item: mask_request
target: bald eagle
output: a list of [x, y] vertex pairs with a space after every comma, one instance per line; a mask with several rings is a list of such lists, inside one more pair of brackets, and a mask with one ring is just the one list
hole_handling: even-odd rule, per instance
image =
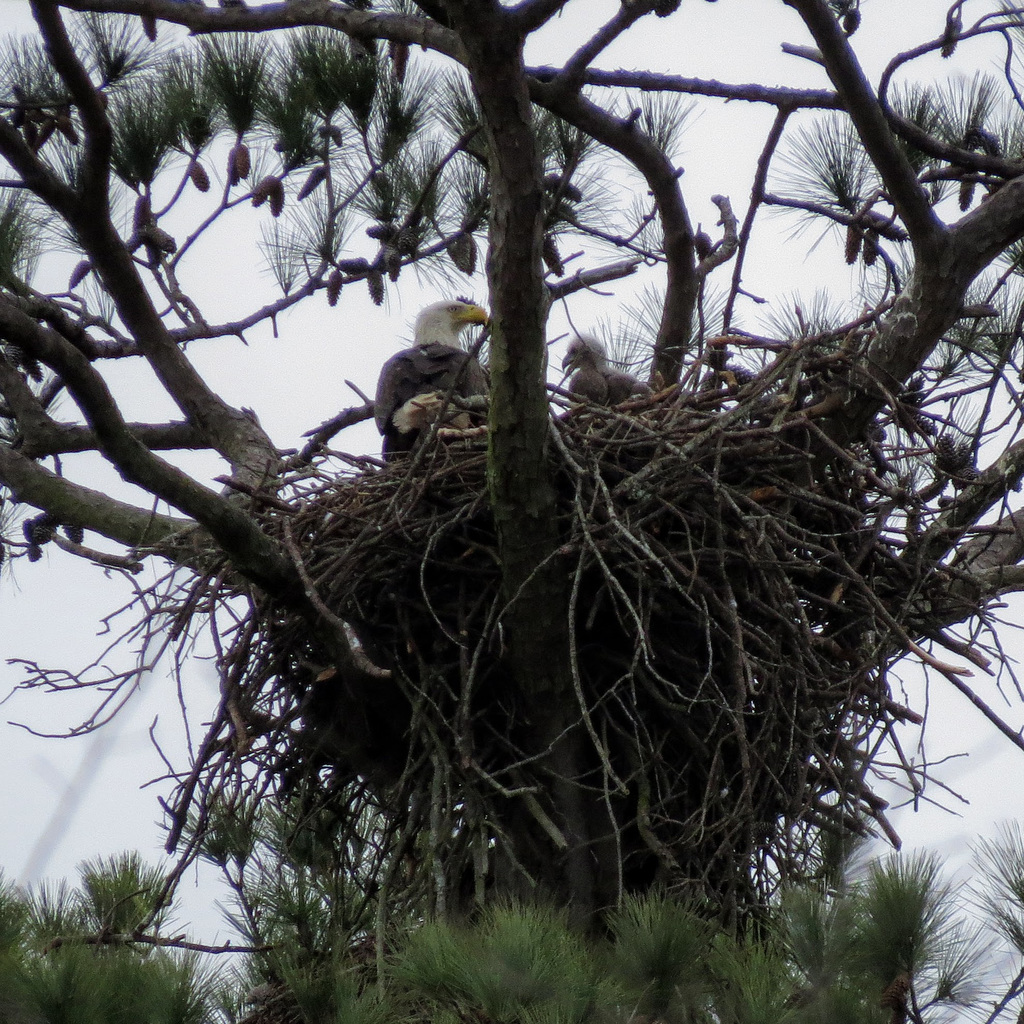
[[588, 335], [577, 335], [569, 344], [562, 366], [565, 372], [575, 371], [569, 381], [568, 390], [575, 398], [603, 405], [616, 405], [632, 397], [652, 394], [649, 386], [630, 374], [609, 365], [604, 345], [595, 337]]
[[440, 415], [449, 391], [455, 396], [466, 397], [487, 394], [486, 374], [477, 359], [459, 347], [458, 335], [468, 324], [488, 324], [487, 312], [479, 306], [460, 300], [445, 300], [426, 307], [417, 317], [414, 332], [414, 345], [392, 357], [384, 364], [378, 382], [374, 406], [376, 424], [383, 437], [383, 453], [386, 460], [398, 453], [410, 451], [423, 430]]

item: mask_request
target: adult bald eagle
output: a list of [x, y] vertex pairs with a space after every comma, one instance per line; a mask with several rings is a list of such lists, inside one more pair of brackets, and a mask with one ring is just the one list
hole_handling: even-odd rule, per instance
[[449, 391], [455, 396], [466, 397], [487, 394], [487, 376], [477, 359], [459, 347], [458, 335], [467, 325], [488, 323], [487, 312], [479, 306], [460, 300], [445, 300], [426, 307], [417, 317], [414, 332], [414, 345], [389, 359], [382, 368], [375, 397], [375, 421], [383, 437], [383, 452], [385, 459], [412, 449], [421, 432], [433, 422], [441, 412]]
[[575, 371], [569, 381], [568, 390], [573, 396], [586, 401], [604, 405], [616, 405], [632, 397], [652, 394], [650, 387], [632, 375], [609, 365], [604, 345], [595, 337], [588, 335], [578, 335], [570, 342], [562, 365], [565, 372]]

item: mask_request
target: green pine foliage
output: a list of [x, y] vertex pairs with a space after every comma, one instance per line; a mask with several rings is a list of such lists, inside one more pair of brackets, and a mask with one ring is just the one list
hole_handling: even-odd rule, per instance
[[203, 963], [197, 952], [132, 942], [134, 929], [152, 917], [154, 886], [160, 876], [158, 869], [144, 866], [137, 854], [127, 854], [82, 867], [82, 884], [76, 890], [64, 885], [25, 891], [0, 878], [0, 1019], [6, 1024], [208, 1024], [228, 1019], [219, 1015], [224, 979], [218, 979], [214, 963]]
[[[165, 278], [185, 265], [191, 242], [182, 246], [176, 212], [183, 198], [195, 205], [197, 190], [208, 194], [202, 230], [207, 230], [245, 201], [259, 207], [263, 257], [285, 296], [302, 287], [325, 289], [332, 274], [340, 274], [343, 282], [363, 278], [376, 289], [410, 265], [449, 288], [475, 263], [487, 214], [486, 146], [478, 111], [463, 74], [439, 75], [415, 60], [405, 61], [322, 28], [304, 28], [277, 38], [225, 33], [195, 41], [172, 35], [151, 43], [137, 18], [93, 15], [69, 18], [95, 84], [105, 95], [113, 132], [114, 205], [124, 211], [125, 237], [140, 229], [137, 198], [144, 195], [143, 233], [135, 235], [160, 289], [174, 291]], [[561, 237], [580, 234], [601, 243], [625, 234], [610, 211], [627, 209], [635, 198], [609, 186], [605, 155], [590, 137], [548, 113], [538, 114], [538, 138], [550, 202], [546, 220], [552, 269], [561, 274]], [[45, 106], [31, 115], [38, 154], [72, 187], [81, 185], [81, 123], [38, 43], [28, 41], [5, 50], [5, 80], [20, 83], [16, 101]], [[638, 115], [657, 138], [676, 145], [684, 130], [690, 106], [672, 97], [639, 97]], [[0, 274], [23, 285], [29, 269], [24, 245], [15, 249], [17, 223], [0, 225]], [[99, 298], [82, 289], [91, 316], [108, 323], [110, 310], [94, 308]], [[638, 240], [637, 250], [648, 256], [658, 244], [653, 235]], [[31, 198], [18, 209], [22, 220], [35, 212]], [[75, 238], [63, 238], [62, 245], [78, 250]]]
[[14, 1024], [383, 1024], [420, 1021], [525, 1024], [884, 1024], [899, 1021], [933, 1024], [996, 1004], [1010, 1019], [1023, 992], [1019, 981], [1000, 984], [992, 966], [1010, 950], [1024, 960], [1024, 838], [1019, 827], [1007, 827], [996, 840], [981, 842], [972, 903], [960, 897], [932, 856], [888, 857], [832, 887], [785, 888], [755, 934], [733, 935], [692, 905], [661, 892], [624, 900], [600, 934], [584, 935], [569, 925], [564, 914], [539, 905], [493, 904], [471, 920], [426, 919], [414, 912], [376, 932], [370, 908], [359, 909], [349, 879], [368, 849], [340, 857], [327, 821], [310, 821], [296, 832], [294, 822], [249, 810], [221, 821], [207, 839], [203, 854], [225, 870], [237, 897], [233, 919], [250, 946], [231, 960], [202, 956], [159, 909], [158, 873], [133, 853], [81, 866], [81, 883], [23, 890], [0, 878], [0, 1020]]
[[11, 288], [17, 282], [28, 282], [39, 254], [39, 227], [28, 203], [21, 193], [0, 189], [0, 286]]
[[851, 121], [845, 114], [835, 114], [820, 118], [815, 123], [794, 131], [789, 147], [780, 155], [780, 165], [785, 168], [784, 173], [787, 193], [796, 198], [825, 208], [855, 213], [879, 187], [878, 179], [864, 151]]

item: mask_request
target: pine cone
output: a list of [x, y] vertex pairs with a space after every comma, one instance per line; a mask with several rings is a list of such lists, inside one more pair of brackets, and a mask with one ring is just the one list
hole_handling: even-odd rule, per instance
[[383, 303], [385, 291], [383, 276], [379, 270], [375, 269], [371, 269], [367, 275], [366, 280], [370, 296], [375, 305], [379, 306]]
[[920, 407], [924, 397], [924, 390], [925, 382], [923, 376], [919, 374], [916, 374], [908, 380], [901, 396], [901, 401], [906, 405], [911, 406], [916, 408]]
[[973, 445], [968, 439], [957, 444], [952, 456], [953, 472], [964, 479], [973, 479], [978, 475], [974, 465], [974, 450]]
[[393, 223], [383, 221], [365, 228], [367, 236], [375, 240], [386, 242], [392, 241], [397, 233], [397, 229]]
[[11, 117], [12, 124], [17, 129], [23, 129], [26, 123], [27, 117], [25, 104], [27, 103], [27, 96], [23, 89], [15, 83], [12, 87], [12, 93], [18, 105], [12, 110]]
[[84, 540], [84, 528], [78, 525], [72, 524], [63, 524], [63, 531], [66, 537], [73, 543], [81, 545]]
[[852, 8], [844, 13], [842, 20], [842, 26], [844, 34], [848, 37], [853, 35], [859, 27], [861, 22], [861, 14], [858, 8]]
[[275, 183], [280, 183], [275, 175], [268, 175], [260, 180], [252, 191], [251, 198], [252, 207], [258, 207], [264, 204], [269, 198], [271, 193], [275, 187]]
[[152, 211], [149, 198], [145, 195], [140, 195], [137, 200], [135, 206], [133, 220], [133, 225], [135, 230], [139, 230], [144, 226], [152, 221]]
[[336, 147], [341, 147], [344, 139], [343, 133], [341, 128], [335, 125], [327, 125], [319, 129], [319, 133], [323, 139], [330, 138]]
[[369, 269], [369, 262], [363, 258], [355, 258], [353, 259], [341, 260], [337, 262], [336, 266], [341, 273], [352, 276], [363, 274]]
[[271, 187], [269, 197], [269, 208], [271, 213], [274, 218], [278, 218], [282, 213], [285, 200], [285, 195], [282, 181], [278, 178], [274, 178], [274, 183]]
[[331, 274], [328, 280], [326, 293], [329, 306], [334, 308], [337, 304], [343, 283], [343, 275], [339, 270], [335, 269]]
[[849, 266], [855, 263], [859, 254], [862, 240], [862, 232], [858, 225], [850, 223], [847, 229], [845, 252], [845, 261]]
[[969, 180], [963, 180], [960, 185], [959, 192], [959, 209], [962, 211], [967, 211], [973, 203], [976, 187], [976, 182]]
[[980, 151], [991, 156], [1002, 156], [1002, 148], [999, 138], [992, 132], [986, 129], [981, 125], [972, 125], [965, 133], [963, 143], [965, 148], [975, 151]]
[[252, 191], [251, 200], [253, 206], [258, 207], [269, 201], [271, 214], [276, 218], [282, 213], [285, 197], [282, 179], [274, 175], [268, 175], [262, 179]]
[[27, 555], [30, 562], [37, 562], [42, 558], [43, 554], [42, 549], [36, 545], [30, 545], [27, 550]]
[[202, 164], [201, 165], [197, 160], [192, 162], [189, 168], [189, 177], [195, 188], [202, 193], [209, 191], [211, 185], [209, 176]]
[[78, 145], [80, 139], [71, 117], [70, 108], [66, 107], [62, 107], [58, 111], [54, 122], [57, 129], [72, 145]]
[[156, 19], [150, 14], [144, 12], [141, 16], [143, 29], [147, 37], [151, 42], [155, 42], [157, 37], [157, 26]]
[[392, 64], [395, 76], [400, 83], [404, 82], [409, 55], [409, 46], [401, 42], [389, 40], [388, 45], [388, 51]]
[[68, 290], [73, 291], [85, 278], [90, 272], [92, 268], [90, 260], [82, 260], [76, 266], [72, 272], [69, 279]]
[[942, 46], [940, 51], [942, 58], [949, 58], [954, 52], [958, 43], [962, 29], [962, 19], [958, 14], [948, 18], [942, 37]]
[[545, 176], [544, 184], [548, 193], [556, 193], [568, 201], [577, 203], [582, 201], [583, 196], [581, 191], [571, 181], [567, 180], [565, 175], [558, 173], [552, 173]]
[[25, 539], [31, 545], [40, 546], [52, 540], [58, 523], [50, 513], [43, 513], [24, 522], [22, 528]]
[[398, 251], [404, 256], [415, 256], [418, 249], [420, 238], [417, 228], [419, 222], [417, 221], [402, 228], [397, 234], [393, 243]]
[[564, 266], [555, 240], [552, 235], [546, 235], [544, 239], [542, 253], [543, 259], [545, 264], [551, 273], [557, 276], [564, 276]]
[[393, 246], [388, 245], [383, 247], [383, 262], [390, 280], [395, 283], [398, 280], [402, 266], [402, 259], [399, 250]]
[[308, 197], [327, 177], [327, 170], [325, 166], [321, 164], [313, 168], [307, 178], [299, 192], [297, 197], [300, 202]]
[[948, 476], [956, 471], [956, 451], [957, 447], [951, 436], [947, 434], [943, 434], [936, 440], [934, 448], [936, 469]]
[[455, 237], [447, 246], [447, 252], [457, 269], [468, 276], [475, 273], [477, 258], [477, 246], [472, 233], [465, 232]]
[[140, 231], [140, 235], [147, 245], [158, 251], [169, 255], [175, 253], [178, 247], [175, 239], [167, 232], [153, 223], [144, 226]]
[[879, 254], [878, 234], [873, 230], [869, 229], [864, 235], [861, 255], [862, 261], [865, 266], [873, 266], [877, 259]]
[[251, 160], [249, 148], [243, 143], [239, 142], [230, 151], [228, 157], [228, 178], [230, 186], [235, 186], [242, 180], [247, 178], [251, 169]]
[[900, 972], [882, 993], [879, 1004], [881, 1008], [891, 1010], [890, 1024], [903, 1024], [907, 1020], [908, 1012], [907, 997], [910, 991], [911, 984], [909, 975], [905, 972]]

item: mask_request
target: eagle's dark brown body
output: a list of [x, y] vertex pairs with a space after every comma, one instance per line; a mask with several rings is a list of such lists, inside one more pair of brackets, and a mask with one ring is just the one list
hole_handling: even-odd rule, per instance
[[383, 437], [383, 452], [386, 459], [412, 449], [422, 432], [441, 414], [449, 396], [465, 398], [487, 394], [488, 384], [486, 373], [476, 358], [458, 346], [458, 334], [467, 324], [486, 324], [487, 316], [483, 309], [470, 303], [454, 300], [435, 304], [422, 311], [417, 320], [414, 345], [395, 355], [384, 364], [379, 378], [375, 400], [375, 421]]

